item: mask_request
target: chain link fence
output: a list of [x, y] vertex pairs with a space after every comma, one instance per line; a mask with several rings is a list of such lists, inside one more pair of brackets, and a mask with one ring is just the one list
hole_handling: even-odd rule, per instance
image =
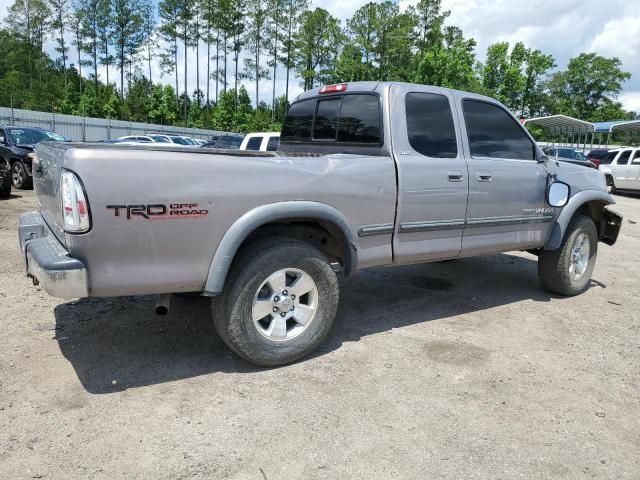
[[117, 120], [95, 118], [10, 108], [12, 107], [0, 107], [0, 125], [38, 127], [55, 132], [70, 140], [88, 142], [115, 139], [126, 135], [145, 135], [151, 133], [159, 133], [188, 136], [201, 139], [207, 139], [214, 135], [227, 133], [219, 131], [142, 123]]

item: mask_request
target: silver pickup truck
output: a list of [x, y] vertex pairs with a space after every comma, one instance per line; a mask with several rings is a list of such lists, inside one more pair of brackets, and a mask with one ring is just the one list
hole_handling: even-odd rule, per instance
[[538, 256], [540, 281], [548, 291], [573, 296], [587, 289], [595, 263], [598, 243], [615, 244], [622, 218], [606, 208], [614, 202], [599, 171], [547, 158], [513, 115], [496, 100], [455, 90], [399, 83], [364, 82], [326, 86], [300, 95], [287, 111], [278, 152], [253, 153], [201, 148], [157, 149], [153, 147], [47, 142], [38, 145], [33, 171], [39, 211], [22, 215], [18, 232], [28, 275], [54, 296], [73, 297], [159, 294], [165, 301], [169, 294], [193, 292], [212, 297], [216, 330], [231, 349], [250, 362], [265, 366], [285, 364], [305, 356], [325, 338], [335, 318], [339, 295], [338, 277], [365, 268], [435, 261], [507, 251], [528, 251]]

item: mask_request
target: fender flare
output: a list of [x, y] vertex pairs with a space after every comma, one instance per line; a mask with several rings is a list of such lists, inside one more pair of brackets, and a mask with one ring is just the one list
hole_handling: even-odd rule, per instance
[[571, 197], [566, 205], [558, 216], [556, 220], [550, 235], [544, 247], [545, 250], [555, 250], [559, 248], [564, 237], [567, 228], [576, 211], [586, 203], [593, 201], [599, 202], [605, 205], [615, 204], [615, 201], [611, 195], [603, 191], [591, 190], [584, 190]]
[[287, 201], [263, 205], [247, 212], [234, 222], [224, 235], [216, 250], [211, 263], [204, 288], [204, 294], [212, 296], [222, 292], [228, 272], [239, 248], [249, 235], [258, 228], [270, 222], [300, 218], [326, 221], [335, 225], [341, 232], [344, 237], [345, 244], [344, 255], [344, 272], [347, 276], [354, 270], [357, 263], [357, 253], [353, 233], [345, 216], [334, 207], [324, 203], [308, 201]]

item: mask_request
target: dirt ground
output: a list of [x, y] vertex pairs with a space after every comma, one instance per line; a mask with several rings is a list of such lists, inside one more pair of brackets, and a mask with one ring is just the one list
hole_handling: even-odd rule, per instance
[[140, 297], [63, 301], [52, 298], [25, 279], [17, 241], [17, 215], [36, 207], [33, 192], [20, 191], [0, 205], [0, 479], [113, 479], [285, 479], [578, 478], [639, 479], [640, 470], [640, 197], [618, 196], [616, 209], [626, 217], [617, 246], [601, 246], [591, 288], [581, 296], [566, 299], [548, 295], [538, 284], [535, 257], [525, 254], [498, 255], [443, 263], [361, 272], [344, 283], [337, 321], [328, 341], [312, 358], [284, 368], [258, 369], [236, 358], [213, 332], [209, 302], [201, 298], [175, 298], [169, 316], [157, 317], [153, 312], [154, 298]]

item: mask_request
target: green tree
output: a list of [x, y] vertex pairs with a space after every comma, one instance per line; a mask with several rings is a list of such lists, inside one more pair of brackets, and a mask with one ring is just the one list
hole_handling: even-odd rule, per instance
[[124, 99], [124, 86], [125, 68], [133, 62], [133, 57], [139, 49], [143, 40], [142, 27], [143, 20], [142, 15], [142, 3], [138, 0], [113, 0], [112, 7], [113, 36], [116, 49], [116, 55], [118, 67], [120, 71], [120, 96]]
[[567, 69], [553, 75], [548, 84], [550, 105], [554, 113], [561, 113], [583, 119], [590, 120], [598, 115], [598, 111], [610, 107], [622, 90], [623, 83], [631, 77], [631, 73], [623, 71], [621, 62], [617, 57], [608, 58], [592, 53], [583, 53], [569, 61]]
[[175, 83], [176, 105], [178, 100], [179, 85], [178, 62], [178, 32], [179, 4], [181, 0], [161, 0], [158, 5], [159, 16], [162, 21], [159, 28], [160, 38], [165, 42], [165, 49], [160, 55], [160, 65], [164, 73], [175, 73]]
[[269, 71], [262, 66], [262, 55], [268, 47], [269, 37], [268, 39], [266, 3], [266, 0], [248, 0], [246, 13], [249, 20], [245, 30], [244, 45], [249, 55], [244, 61], [245, 66], [243, 78], [255, 81], [255, 104], [259, 106], [259, 87], [261, 79], [269, 79]]
[[295, 47], [295, 62], [296, 70], [302, 79], [302, 85], [306, 91], [321, 83], [332, 75], [335, 68], [338, 53], [343, 40], [343, 36], [338, 19], [332, 16], [325, 9], [318, 8], [303, 13], [300, 19], [300, 30], [294, 35]]
[[289, 96], [290, 76], [291, 70], [295, 68], [295, 53], [296, 49], [295, 42], [295, 38], [300, 26], [300, 18], [309, 10], [309, 0], [284, 0], [282, 16], [285, 24], [285, 32], [283, 38], [283, 52], [280, 61], [285, 67], [286, 71], [285, 90], [285, 97], [288, 103]]

